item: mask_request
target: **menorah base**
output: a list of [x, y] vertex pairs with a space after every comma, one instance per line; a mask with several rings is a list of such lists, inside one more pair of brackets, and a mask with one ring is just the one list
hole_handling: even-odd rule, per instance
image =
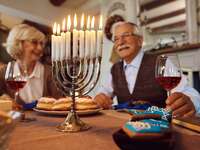
[[63, 132], [76, 132], [88, 130], [88, 129], [92, 127], [86, 124], [81, 120], [80, 119], [76, 113], [72, 111], [71, 110], [68, 114], [67, 118], [66, 119], [61, 125], [57, 126], [57, 130]]

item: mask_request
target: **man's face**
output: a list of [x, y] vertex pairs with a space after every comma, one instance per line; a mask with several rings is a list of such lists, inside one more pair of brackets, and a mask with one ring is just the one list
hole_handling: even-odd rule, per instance
[[114, 44], [115, 50], [119, 56], [123, 59], [128, 63], [130, 63], [135, 57], [138, 53], [141, 47], [142, 43], [143, 42], [142, 37], [138, 36], [139, 35], [134, 35], [134, 31], [135, 29], [132, 25], [127, 23], [128, 24], [124, 24], [116, 26], [115, 29]]

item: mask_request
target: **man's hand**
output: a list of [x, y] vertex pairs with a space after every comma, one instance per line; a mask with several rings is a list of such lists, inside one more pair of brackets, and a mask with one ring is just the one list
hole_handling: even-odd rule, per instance
[[108, 96], [102, 93], [101, 93], [97, 95], [96, 95], [94, 99], [98, 106], [103, 107], [101, 108], [107, 109], [111, 108], [112, 103], [112, 99]]
[[178, 92], [176, 92], [172, 94], [167, 98], [166, 102], [167, 106], [167, 108], [170, 108], [173, 112], [173, 116], [176, 117], [187, 117], [195, 115], [195, 108], [190, 98], [182, 93]]

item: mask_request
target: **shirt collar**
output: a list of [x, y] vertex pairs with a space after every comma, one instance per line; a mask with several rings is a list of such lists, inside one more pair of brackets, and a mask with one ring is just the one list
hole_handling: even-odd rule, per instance
[[127, 66], [132, 66], [136, 68], [139, 68], [143, 57], [144, 55], [144, 51], [142, 50], [140, 50], [136, 56], [131, 62], [132, 63], [127, 64], [124, 60], [123, 62], [123, 66], [124, 70]]
[[[30, 78], [37, 77], [35, 78], [40, 78], [41, 72], [41, 68], [40, 70], [41, 64], [40, 62], [37, 62], [35, 66], [33, 71], [29, 77]], [[14, 70], [15, 74], [19, 74], [20, 72], [19, 66], [17, 62], [15, 62]]]
[[35, 78], [40, 78], [41, 70], [40, 68], [41, 64], [40, 62], [37, 62], [32, 73], [29, 77], [30, 78], [37, 77]]

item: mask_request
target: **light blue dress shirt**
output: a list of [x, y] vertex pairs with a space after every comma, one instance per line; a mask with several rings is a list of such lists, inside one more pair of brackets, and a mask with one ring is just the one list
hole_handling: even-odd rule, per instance
[[[133, 92], [136, 80], [137, 75], [144, 55], [144, 51], [142, 50], [141, 49], [135, 58], [134, 58], [130, 64], [127, 64], [124, 60], [124, 66], [123, 66], [125, 73], [126, 79], [128, 84], [128, 88], [131, 94]], [[172, 90], [171, 93], [177, 92], [181, 92], [190, 97], [195, 107], [197, 113], [200, 114], [200, 96], [198, 92], [193, 88], [188, 85], [187, 77], [184, 75], [183, 74], [180, 82], [177, 87]], [[113, 90], [112, 77], [111, 72], [109, 72], [108, 77], [104, 83], [107, 83], [103, 85], [102, 84], [98, 92], [101, 93], [103, 93], [111, 97], [113, 97], [116, 95], [113, 95]], [[167, 66], [174, 65], [169, 61], [167, 61]]]

